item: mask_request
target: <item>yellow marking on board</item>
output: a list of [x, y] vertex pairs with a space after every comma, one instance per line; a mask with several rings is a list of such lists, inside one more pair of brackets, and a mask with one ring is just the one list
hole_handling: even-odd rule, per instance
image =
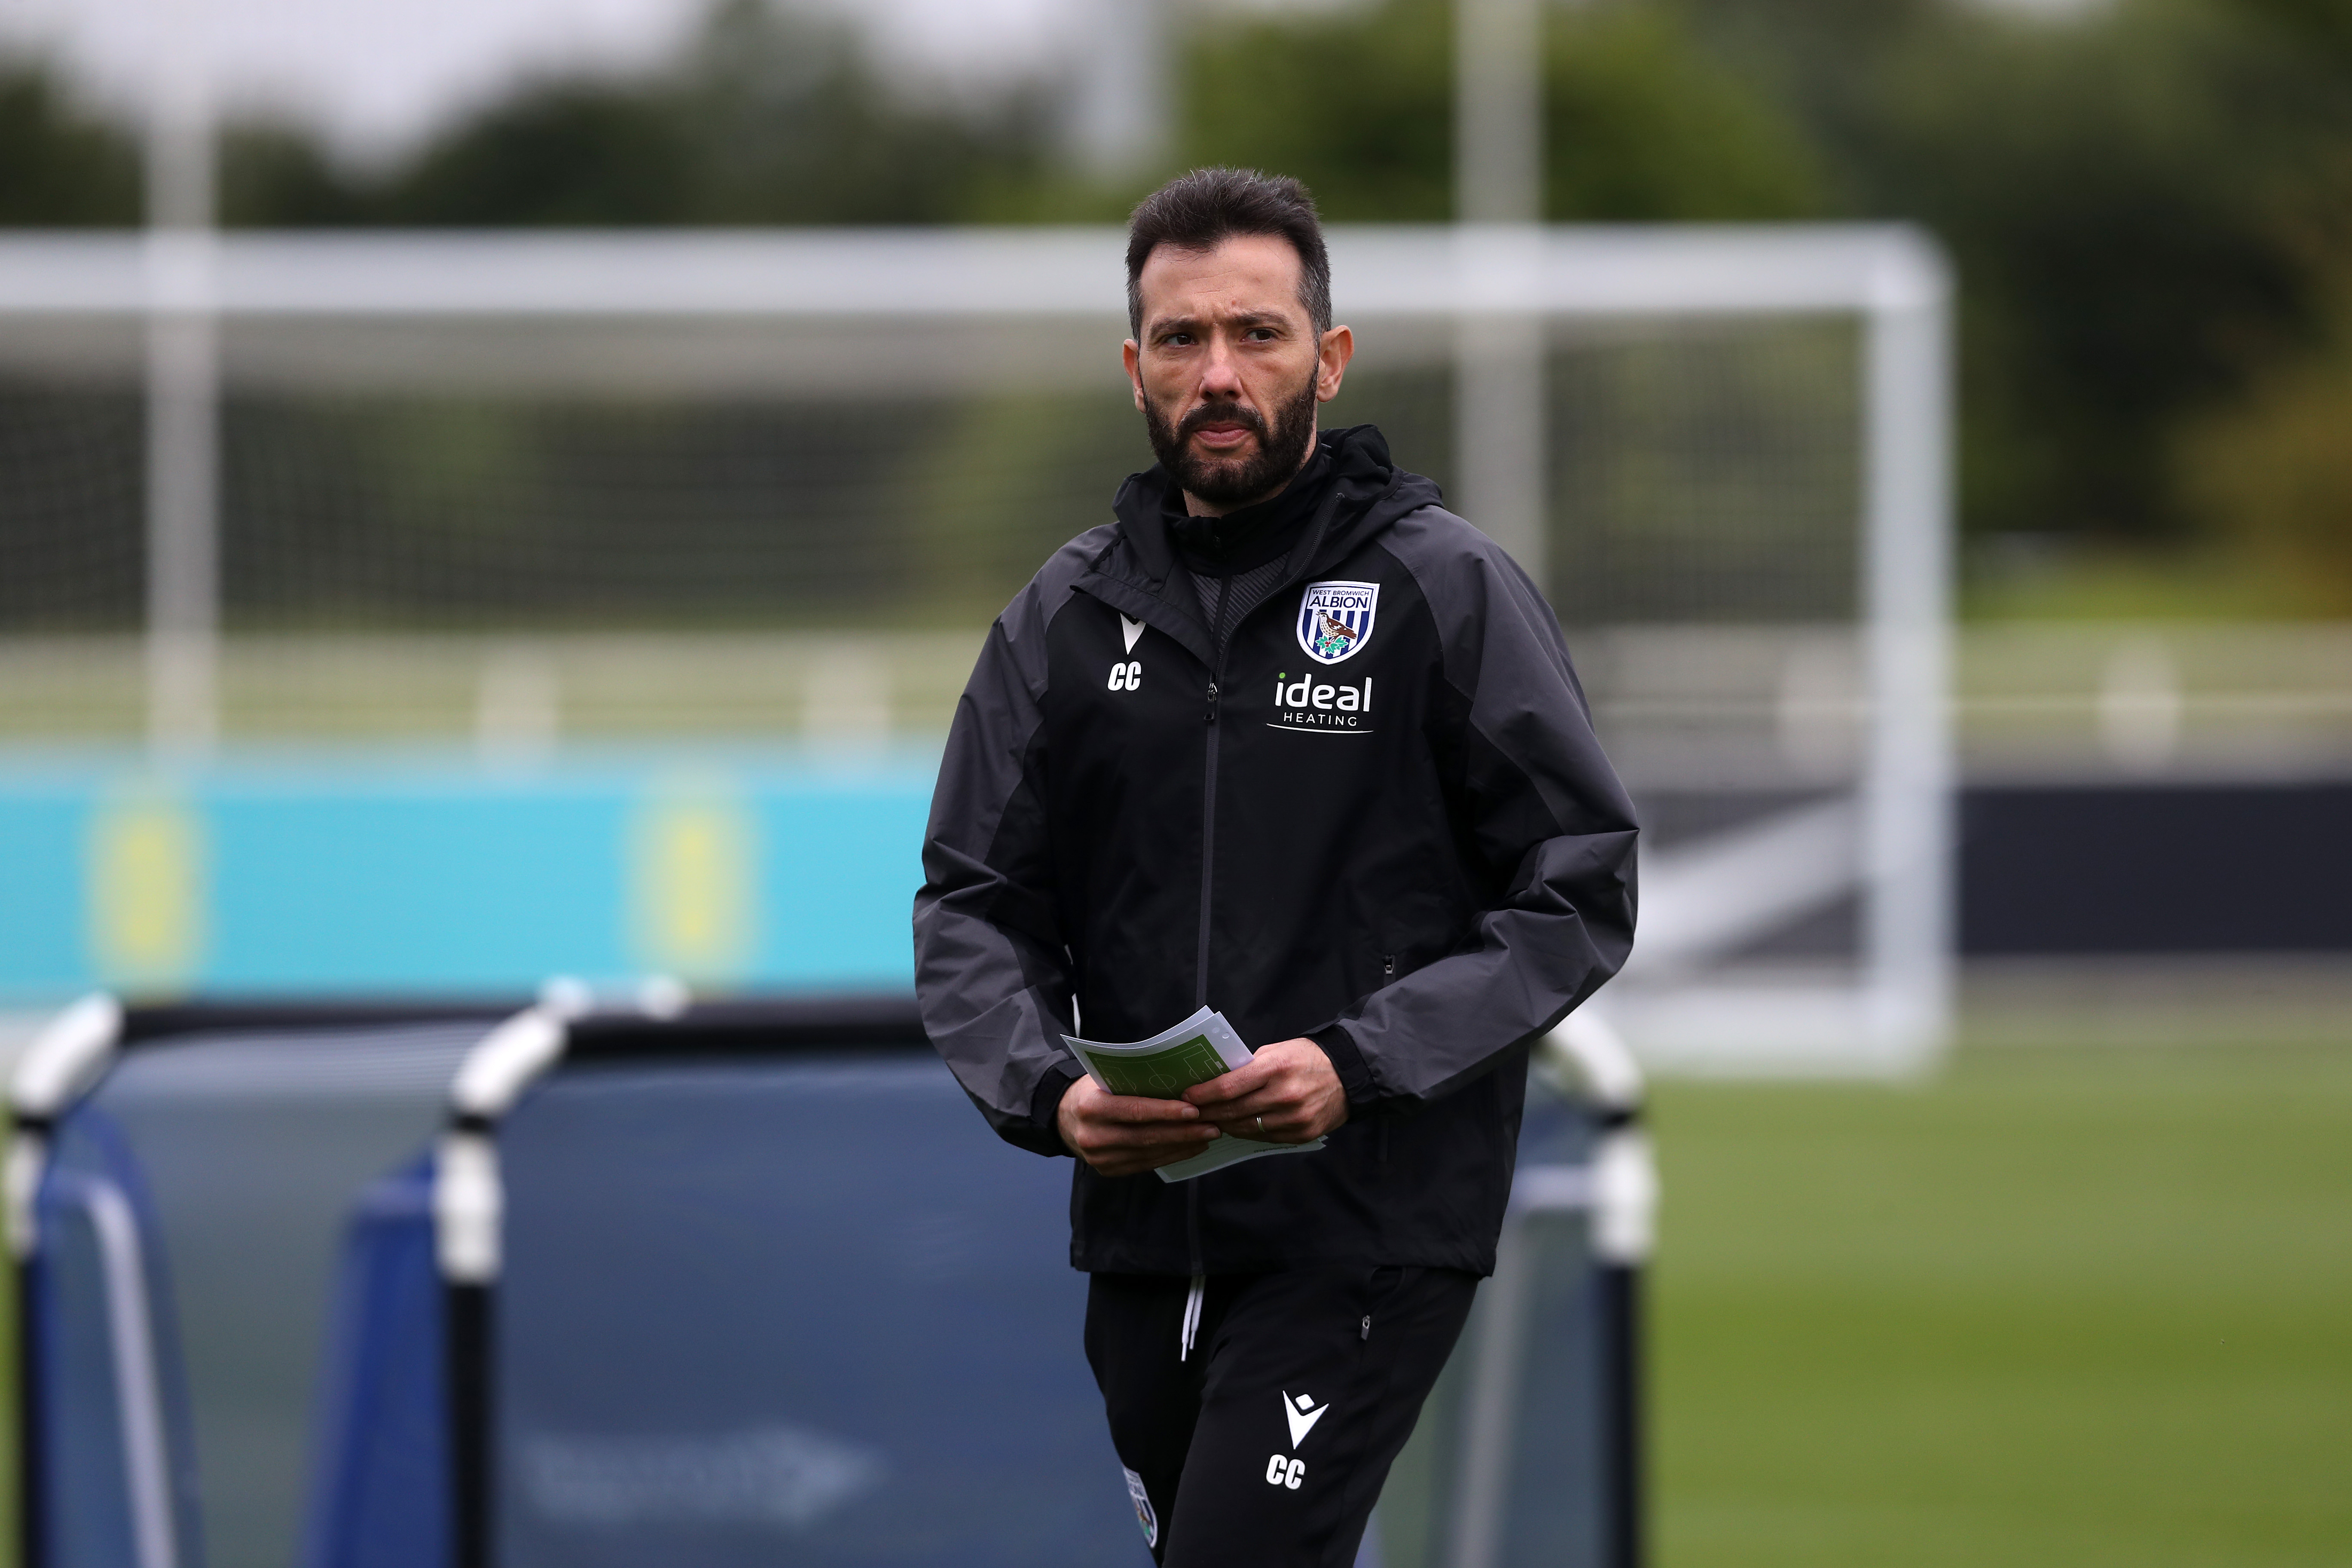
[[164, 796], [131, 795], [101, 805], [92, 821], [87, 846], [89, 935], [95, 966], [109, 981], [142, 986], [170, 986], [190, 980], [201, 964], [206, 940], [207, 861], [205, 826], [196, 814], [181, 802]]
[[690, 979], [725, 980], [747, 971], [756, 950], [758, 840], [756, 825], [746, 807], [722, 792], [695, 792], [657, 798], [642, 808], [635, 826], [632, 859], [632, 921], [636, 957], [646, 968]]

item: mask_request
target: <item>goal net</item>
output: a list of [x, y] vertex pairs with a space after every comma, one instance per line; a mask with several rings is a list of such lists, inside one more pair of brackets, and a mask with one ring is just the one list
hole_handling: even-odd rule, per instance
[[[987, 622], [1057, 543], [1103, 519], [1119, 478], [1150, 461], [1116, 352], [1124, 330], [1120, 234], [1086, 230], [233, 237], [209, 243], [31, 236], [0, 245], [0, 741], [131, 740], [150, 730], [242, 742], [454, 742], [499, 758], [548, 755], [566, 743], [870, 742], [940, 734]], [[1563, 618], [1605, 742], [1643, 811], [1643, 935], [1633, 965], [1601, 1002], [1637, 1047], [1661, 1065], [1905, 1067], [1934, 1049], [1946, 1014], [1945, 324], [1941, 264], [1916, 236], [1886, 229], [1339, 229], [1331, 235], [1336, 302], [1360, 353], [1327, 422], [1381, 424], [1400, 463], [1428, 473], [1539, 576]], [[215, 468], [176, 475], [146, 437], [174, 395], [204, 403]], [[174, 391], [149, 374], [166, 329], [198, 345]], [[186, 626], [155, 645], [142, 631], [175, 605]], [[202, 492], [170, 521], [156, 504], [175, 485]]]

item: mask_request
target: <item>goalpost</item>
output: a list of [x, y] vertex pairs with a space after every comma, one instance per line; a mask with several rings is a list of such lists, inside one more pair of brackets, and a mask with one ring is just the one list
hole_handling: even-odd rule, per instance
[[[477, 740], [486, 761], [578, 738], [646, 745], [937, 733], [987, 620], [1054, 545], [1102, 518], [1118, 477], [1147, 460], [1118, 369], [1123, 236], [1108, 228], [770, 233], [30, 236], [0, 240], [0, 741], [153, 734], [195, 742]], [[1934, 1055], [1948, 1015], [1950, 773], [1945, 710], [1948, 519], [1948, 280], [1929, 242], [1891, 227], [1590, 228], [1494, 225], [1332, 231], [1335, 303], [1361, 346], [1332, 421], [1381, 423], [1402, 464], [1431, 473], [1539, 578], [1560, 612], [1606, 743], [1644, 813], [1642, 931], [1633, 965], [1595, 1004], [1652, 1064], [1688, 1069], [1905, 1071]], [[194, 321], [207, 354], [174, 384], [209, 408], [145, 411], [148, 329]], [[184, 483], [201, 489], [215, 538], [150, 552], [143, 498]], [[179, 432], [180, 464], [140, 479], [150, 417]]]

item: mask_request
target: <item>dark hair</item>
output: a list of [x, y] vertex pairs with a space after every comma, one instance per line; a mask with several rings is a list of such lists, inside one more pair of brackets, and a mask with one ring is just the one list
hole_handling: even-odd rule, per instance
[[1202, 253], [1234, 237], [1265, 235], [1286, 238], [1301, 258], [1299, 299], [1318, 334], [1332, 326], [1328, 258], [1312, 194], [1297, 179], [1249, 170], [1219, 167], [1195, 169], [1171, 181], [1139, 203], [1130, 216], [1127, 253], [1127, 291], [1131, 333], [1140, 336], [1140, 274], [1152, 251], [1163, 245]]

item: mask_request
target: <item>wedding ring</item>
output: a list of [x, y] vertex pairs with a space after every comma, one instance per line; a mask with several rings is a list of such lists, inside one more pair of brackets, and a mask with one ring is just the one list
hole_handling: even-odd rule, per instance
[[1262, 1114], [1255, 1118], [1256, 1129], [1261, 1134], [1265, 1131]]

